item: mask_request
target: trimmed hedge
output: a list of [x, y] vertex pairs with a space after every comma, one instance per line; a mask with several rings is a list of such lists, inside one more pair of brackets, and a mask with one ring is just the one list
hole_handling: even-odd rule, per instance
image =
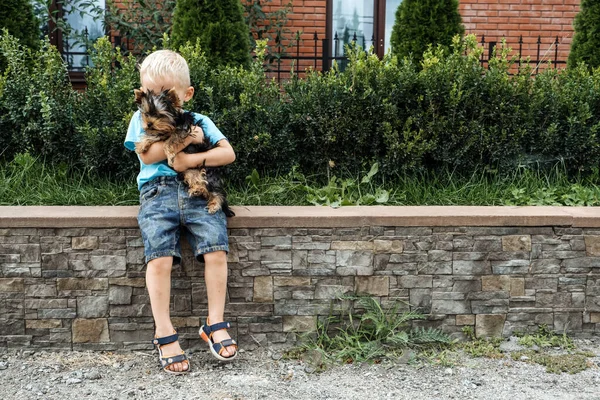
[[[197, 95], [186, 107], [210, 116], [230, 140], [239, 156], [230, 168], [231, 179], [242, 183], [254, 168], [264, 175], [287, 173], [294, 168], [305, 175], [320, 174], [332, 167], [350, 173], [367, 169], [376, 162], [381, 166], [378, 176], [392, 178], [398, 174], [427, 170], [453, 169], [466, 174], [482, 167], [492, 172], [508, 172], [528, 164], [552, 165], [561, 160], [574, 173], [596, 170], [600, 156], [600, 70], [589, 71], [584, 67], [562, 70], [548, 69], [534, 77], [527, 66], [511, 76], [512, 65], [507, 49], [502, 49], [486, 70], [479, 62], [481, 51], [473, 35], [462, 40], [456, 39], [449, 54], [439, 49], [426, 52], [421, 66], [390, 56], [380, 60], [357, 49], [351, 49], [349, 66], [342, 72], [335, 68], [324, 74], [312, 72], [302, 79], [295, 77], [281, 86], [266, 78], [261, 66], [264, 48], [257, 48], [258, 58], [249, 69], [227, 67], [216, 70], [210, 67], [198, 44], [181, 46], [178, 50], [188, 61]], [[36, 64], [26, 68], [21, 60], [25, 51], [9, 35], [0, 39], [0, 49], [11, 62], [7, 74], [0, 79], [0, 154], [9, 161], [14, 154], [25, 151], [74, 166], [94, 169], [101, 175], [134, 177], [138, 168], [136, 157], [122, 146], [129, 118], [135, 110], [132, 91], [140, 85], [134, 58], [122, 57], [104, 38], [98, 41], [94, 55], [94, 67], [88, 70], [88, 91], [76, 93], [67, 82], [65, 70], [55, 49], [44, 45], [35, 56]]]

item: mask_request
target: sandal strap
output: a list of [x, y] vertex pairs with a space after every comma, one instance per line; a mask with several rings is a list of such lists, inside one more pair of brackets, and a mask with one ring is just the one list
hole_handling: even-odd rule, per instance
[[213, 349], [220, 355], [223, 349], [230, 346], [235, 346], [237, 351], [237, 344], [235, 340], [233, 339], [226, 339], [218, 343], [214, 343], [213, 345]]
[[221, 322], [211, 325], [204, 325], [204, 329], [206, 333], [210, 335], [212, 333], [219, 330], [227, 329], [231, 328], [231, 324], [228, 322]]
[[237, 347], [237, 344], [235, 340], [233, 339], [226, 339], [216, 344], [219, 344], [224, 347], [232, 346], [232, 345]]
[[153, 339], [152, 343], [156, 345], [163, 345], [172, 343], [178, 340], [178, 335], [176, 332], [175, 334], [168, 336]]
[[165, 368], [173, 364], [178, 363], [185, 361], [188, 361], [188, 357], [184, 354], [180, 354], [180, 355], [165, 357], [160, 357], [160, 361], [163, 368]]

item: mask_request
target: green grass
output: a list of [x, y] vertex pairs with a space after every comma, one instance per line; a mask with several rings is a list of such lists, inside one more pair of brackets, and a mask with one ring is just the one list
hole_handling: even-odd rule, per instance
[[[397, 176], [392, 181], [381, 178], [376, 163], [370, 170], [358, 176], [331, 170], [327, 176], [306, 176], [296, 171], [273, 177], [262, 177], [255, 171], [250, 171], [244, 183], [230, 184], [227, 189], [230, 203], [234, 205], [326, 205], [334, 207], [349, 205], [543, 205], [600, 206], [600, 191], [598, 174], [585, 178], [568, 178], [563, 166], [559, 165], [548, 171], [521, 169], [509, 174], [501, 175], [480, 171], [467, 177], [451, 171]], [[0, 205], [138, 205], [138, 193], [134, 177], [127, 181], [114, 181], [99, 177], [88, 171], [75, 171], [59, 166], [50, 167], [26, 154], [17, 156], [10, 164], [0, 164]], [[333, 174], [338, 172], [343, 178]]]
[[521, 169], [506, 175], [491, 174], [481, 171], [465, 176], [449, 171], [441, 173], [426, 173], [410, 175], [399, 175], [392, 181], [376, 180], [377, 171], [371, 171], [361, 176], [340, 178], [330, 175], [327, 179], [327, 184], [317, 184], [323, 177], [307, 177], [295, 171], [278, 177], [261, 177], [254, 171], [249, 176], [245, 185], [234, 186], [230, 190], [231, 204], [259, 205], [292, 205], [313, 204], [334, 206], [383, 204], [388, 205], [553, 205], [580, 206], [600, 206], [600, 188], [597, 174], [586, 178], [568, 178], [565, 170], [560, 164], [548, 171]]
[[98, 179], [92, 174], [88, 172], [68, 171], [67, 167], [47, 167], [42, 163], [27, 155], [18, 155], [12, 163], [0, 166], [0, 205], [137, 205], [139, 193], [134, 179], [130, 182], [115, 182], [105, 179]]

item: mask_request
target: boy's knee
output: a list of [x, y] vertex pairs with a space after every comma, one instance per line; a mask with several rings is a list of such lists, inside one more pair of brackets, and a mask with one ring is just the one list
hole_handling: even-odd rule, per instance
[[147, 267], [147, 272], [170, 272], [172, 268], [173, 262], [173, 257], [161, 257], [152, 260], [148, 262]]
[[227, 253], [224, 251], [214, 251], [216, 252], [207, 253], [203, 255], [205, 263], [205, 265], [226, 263], [227, 261]]

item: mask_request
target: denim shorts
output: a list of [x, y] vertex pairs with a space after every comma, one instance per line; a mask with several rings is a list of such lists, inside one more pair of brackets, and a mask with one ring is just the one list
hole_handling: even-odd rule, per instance
[[138, 222], [142, 235], [146, 263], [156, 258], [170, 256], [174, 256], [174, 264], [178, 264], [181, 259], [180, 236], [182, 229], [187, 232], [187, 237], [196, 257], [199, 261], [203, 260], [203, 254], [218, 251], [229, 251], [227, 229], [227, 219], [222, 210], [214, 214], [209, 214], [207, 208], [207, 200], [199, 197], [189, 197], [187, 187], [182, 180], [177, 177], [158, 177], [144, 184], [140, 191], [140, 207], [138, 217]]

